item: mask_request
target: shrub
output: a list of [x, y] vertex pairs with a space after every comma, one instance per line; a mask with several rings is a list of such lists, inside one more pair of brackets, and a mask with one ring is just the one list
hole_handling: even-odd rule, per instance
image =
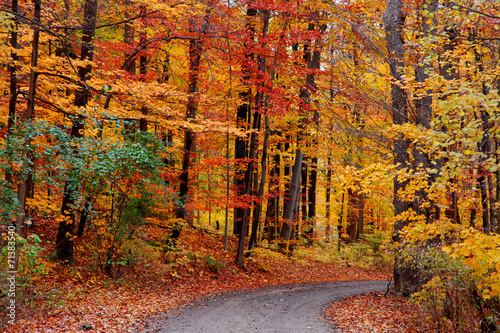
[[203, 261], [207, 264], [207, 266], [211, 271], [215, 273], [220, 272], [218, 271], [226, 265], [223, 262], [219, 261], [211, 256], [212, 255], [208, 254], [204, 257]]
[[405, 245], [401, 253], [402, 257], [407, 258], [402, 264], [406, 269], [417, 270], [422, 288], [411, 296], [414, 301], [424, 306], [435, 323], [437, 332], [495, 332], [500, 320], [500, 294], [498, 269], [500, 265], [500, 239], [498, 235], [491, 236], [483, 234], [472, 229], [460, 230], [458, 225], [437, 224], [433, 225], [417, 224], [406, 229]]

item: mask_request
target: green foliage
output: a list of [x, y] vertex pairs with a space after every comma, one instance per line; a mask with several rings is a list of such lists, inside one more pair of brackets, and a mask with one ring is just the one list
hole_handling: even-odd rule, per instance
[[386, 238], [384, 238], [384, 234], [380, 231], [377, 232], [372, 234], [367, 233], [362, 235], [361, 234], [360, 238], [365, 241], [371, 250], [375, 253], [379, 251], [382, 245], [382, 244], [386, 243]]
[[[109, 275], [116, 275], [122, 267], [131, 264], [128, 255], [124, 250], [125, 242], [139, 235], [147, 217], [153, 215], [153, 209], [164, 204], [172, 197], [165, 194], [165, 183], [159, 172], [163, 165], [162, 156], [165, 150], [161, 140], [152, 133], [139, 132], [128, 135], [124, 140], [120, 136], [123, 126], [118, 120], [108, 122], [106, 137], [100, 137], [101, 122], [89, 117], [85, 118], [81, 117], [72, 121], [85, 121], [85, 130], [89, 135], [82, 137], [72, 137], [70, 126], [57, 126], [41, 121], [27, 121], [14, 127], [11, 133], [0, 147], [0, 159], [8, 162], [0, 164], [4, 174], [11, 174], [12, 184], [0, 179], [0, 211], [2, 223], [16, 219], [20, 211], [15, 184], [30, 173], [39, 188], [47, 187], [55, 193], [62, 193], [64, 184], [72, 190], [74, 204], [72, 208], [76, 216], [87, 215], [87, 228], [93, 231], [89, 247], [92, 248], [98, 263]], [[49, 214], [57, 220], [61, 220], [60, 209], [44, 199], [28, 201], [28, 206], [34, 209], [35, 213], [47, 214], [46, 207], [52, 205]], [[34, 258], [33, 246], [26, 248], [30, 264]], [[33, 171], [32, 164], [36, 159], [38, 167]]]
[[[29, 293], [33, 286], [34, 281], [41, 275], [47, 274], [47, 262], [40, 255], [46, 250], [42, 246], [42, 241], [38, 235], [32, 234], [26, 238], [16, 235], [16, 247], [18, 250], [18, 264], [16, 278], [16, 297], [21, 297], [25, 294]], [[0, 267], [8, 267], [7, 256], [8, 247], [6, 246], [1, 249], [2, 255], [0, 262]], [[0, 279], [5, 280], [6, 276], [4, 272], [10, 271], [6, 268], [0, 275]]]
[[207, 254], [203, 259], [203, 260], [207, 265], [207, 266], [211, 271], [215, 273], [220, 272], [218, 271], [226, 265], [223, 262], [219, 261], [214, 258], [209, 254]]

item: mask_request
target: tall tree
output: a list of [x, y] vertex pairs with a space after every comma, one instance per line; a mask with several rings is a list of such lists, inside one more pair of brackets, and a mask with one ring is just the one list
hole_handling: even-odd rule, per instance
[[[62, 213], [65, 219], [60, 222], [57, 233], [55, 249], [57, 260], [64, 264], [73, 264], [74, 260], [73, 237], [74, 237], [75, 213], [75, 208], [74, 206], [77, 201], [78, 191], [78, 183], [74, 180], [68, 180], [65, 185], [62, 206]], [[97, 8], [98, 4], [97, 0], [86, 0], [84, 6], [84, 11], [82, 35], [82, 43], [80, 59], [93, 61], [94, 43], [97, 15]], [[74, 105], [83, 108], [87, 106], [90, 95], [90, 88], [87, 83], [93, 67], [90, 65], [78, 67], [78, 75], [81, 81], [81, 87], [76, 91], [75, 96]], [[79, 138], [83, 137], [84, 131], [84, 125], [82, 116], [78, 116], [73, 121], [71, 132], [71, 136], [75, 138]]]
[[[185, 119], [192, 122], [196, 116], [196, 112], [198, 107], [198, 103], [199, 77], [203, 43], [202, 36], [206, 34], [207, 28], [208, 14], [205, 16], [196, 16], [190, 20], [190, 32], [195, 33], [194, 37], [189, 41], [189, 75], [188, 98], [186, 109], [186, 114]], [[177, 209], [177, 217], [186, 220], [188, 224], [193, 225], [193, 219], [186, 207], [189, 201], [189, 171], [195, 158], [196, 150], [195, 142], [196, 138], [195, 132], [192, 129], [188, 128], [184, 130], [184, 144], [181, 174], [179, 178], [180, 182], [180, 187], [179, 191], [180, 203]], [[178, 228], [175, 228], [173, 238], [175, 239], [179, 236]]]
[[[29, 84], [28, 99], [26, 111], [20, 118], [21, 122], [31, 121], [34, 117], [35, 100], [37, 80], [38, 75], [37, 71], [38, 61], [38, 54], [40, 34], [41, 1], [42, 0], [34, 0], [34, 27], [32, 48], [30, 77]], [[24, 216], [26, 205], [26, 200], [31, 187], [32, 187], [32, 170], [29, 170], [27, 175], [19, 180], [18, 189], [18, 198], [20, 210], [17, 223], [19, 229], [22, 227], [24, 220]], [[24, 163], [28, 165], [33, 164], [30, 160], [29, 151], [30, 141], [26, 145], [24, 155]]]
[[[404, 15], [402, 11], [403, 5], [402, 0], [388, 0], [386, 9], [383, 17], [386, 36], [387, 47], [389, 59], [390, 73], [392, 77], [391, 86], [391, 113], [394, 124], [400, 125], [405, 124], [408, 120], [408, 111], [407, 98], [402, 83], [402, 68], [404, 64], [403, 35]], [[394, 179], [394, 207], [396, 218], [394, 226], [394, 233], [392, 238], [396, 242], [402, 242], [400, 231], [408, 224], [408, 220], [397, 217], [409, 210], [409, 205], [403, 198], [398, 195], [398, 191], [404, 191], [407, 185], [407, 180], [402, 180], [397, 175]], [[394, 163], [396, 166], [396, 174], [403, 172], [408, 168], [409, 157], [408, 152], [410, 147], [409, 140], [405, 138], [402, 133], [394, 141], [393, 147]], [[402, 265], [403, 258], [397, 254], [394, 266], [394, 274], [395, 290], [399, 292], [408, 285], [412, 284], [411, 278]]]

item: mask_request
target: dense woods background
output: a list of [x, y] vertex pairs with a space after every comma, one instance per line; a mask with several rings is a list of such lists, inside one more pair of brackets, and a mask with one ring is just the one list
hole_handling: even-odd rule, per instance
[[[498, 118], [499, 112], [500, 10], [496, 1], [319, 1], [134, 1], [32, 1], [14, 0], [0, 2], [0, 100], [1, 125], [0, 232], [14, 225], [18, 235], [15, 262], [20, 274], [46, 274], [57, 264], [75, 266], [84, 261], [99, 273], [116, 279], [142, 265], [158, 261], [179, 249], [182, 233], [193, 228], [223, 231], [224, 248], [232, 253], [235, 264], [242, 269], [253, 254], [266, 248], [292, 257], [298, 248], [320, 246], [332, 251], [360, 247], [388, 258], [395, 253], [394, 276], [395, 290], [406, 295], [413, 293], [434, 315], [442, 330], [452, 324], [454, 331], [493, 332], [498, 324], [500, 285], [500, 232], [499, 214], [500, 186]], [[4, 250], [2, 264], [7, 265], [7, 242], [0, 240]], [[204, 259], [216, 268], [222, 264], [208, 255]]]

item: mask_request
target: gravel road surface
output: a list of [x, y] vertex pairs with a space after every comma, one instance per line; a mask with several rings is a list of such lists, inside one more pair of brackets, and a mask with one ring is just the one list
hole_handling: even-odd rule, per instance
[[276, 333], [311, 332], [315, 333], [336, 332], [322, 317], [325, 307], [331, 302], [353, 295], [377, 291], [385, 291], [387, 287], [387, 282], [381, 281], [363, 281], [359, 282], [333, 282], [290, 285], [220, 294], [194, 302], [191, 306], [173, 310], [152, 320], [140, 333], [174, 333], [181, 332], [198, 333], [255, 332], [259, 333], [270, 332]]

